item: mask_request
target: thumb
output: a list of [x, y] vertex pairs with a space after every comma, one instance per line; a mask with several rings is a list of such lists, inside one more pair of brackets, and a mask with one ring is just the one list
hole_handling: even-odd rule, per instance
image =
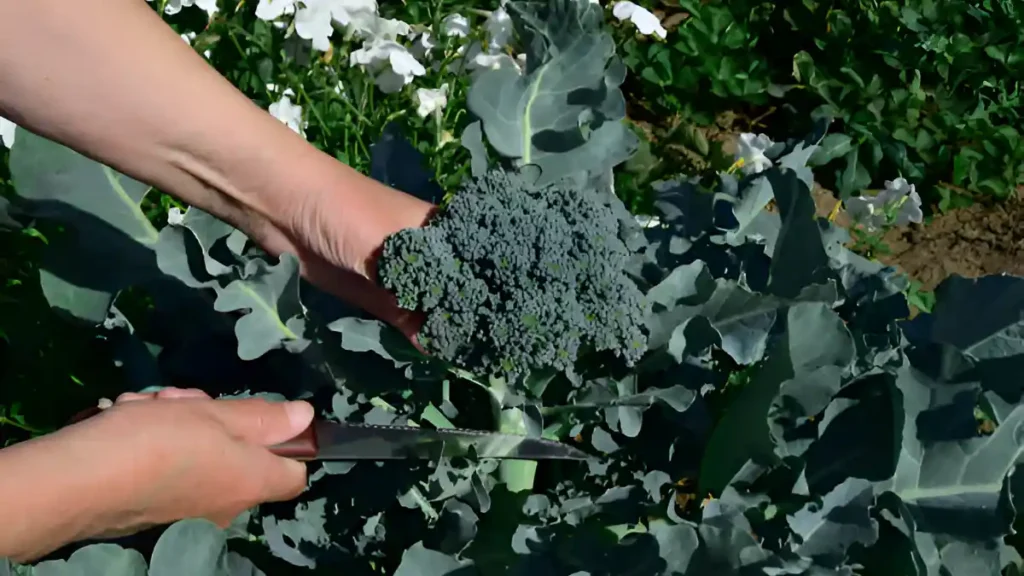
[[250, 478], [257, 479], [256, 504], [267, 502], [279, 502], [291, 500], [298, 497], [305, 491], [308, 482], [307, 467], [304, 462], [274, 455], [273, 453], [263, 447], [250, 444], [242, 448], [248, 453], [246, 458], [249, 463], [248, 474]]
[[231, 435], [243, 441], [262, 446], [271, 446], [292, 439], [309, 427], [314, 417], [314, 411], [311, 405], [303, 401], [273, 402], [260, 398], [218, 400], [208, 403], [215, 418], [222, 423]]

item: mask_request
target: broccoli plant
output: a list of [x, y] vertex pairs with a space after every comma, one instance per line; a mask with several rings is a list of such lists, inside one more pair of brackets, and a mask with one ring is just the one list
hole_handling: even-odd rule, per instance
[[[408, 308], [425, 311], [425, 356], [388, 325], [356, 313], [303, 281], [294, 255], [271, 258], [230, 226], [192, 207], [156, 228], [139, 211], [149, 188], [38, 136], [20, 131], [11, 159], [18, 218], [58, 220], [64, 228], [50, 239], [38, 281], [52, 307], [95, 328], [134, 390], [184, 381], [219, 396], [261, 394], [310, 399], [322, 417], [345, 422], [513, 431], [573, 443], [593, 456], [586, 462], [499, 462], [473, 457], [415, 461], [310, 463], [309, 489], [295, 501], [262, 505], [227, 531], [189, 520], [166, 529], [155, 546], [134, 540], [86, 545], [69, 556], [22, 568], [0, 560], [2, 574], [314, 574], [629, 574], [710, 576], [750, 574], [927, 576], [1020, 573], [1021, 558], [1011, 545], [1017, 515], [1024, 406], [1022, 391], [1024, 278], [949, 279], [937, 290], [934, 311], [907, 322], [906, 277], [847, 250], [848, 234], [815, 215], [809, 160], [824, 142], [825, 129], [766, 148], [760, 172], [708, 174], [656, 183], [657, 215], [641, 228], [614, 197], [609, 172], [630, 148], [619, 131], [619, 70], [600, 25], [600, 7], [587, 0], [536, 0], [506, 4], [527, 50], [526, 67], [489, 69], [476, 75], [463, 144], [472, 153], [473, 178], [445, 202], [429, 225], [390, 237], [381, 260], [381, 279]], [[372, 176], [414, 195], [436, 194], [413, 147], [392, 134], [373, 148]], [[152, 298], [147, 307], [132, 299], [142, 290]], [[499, 375], [531, 373], [514, 384]]]
[[648, 311], [644, 296], [626, 271], [632, 255], [624, 240], [623, 226], [606, 198], [595, 189], [576, 186], [570, 179], [537, 186], [537, 170], [506, 171], [499, 168], [469, 180], [446, 204], [426, 227], [402, 231], [387, 238], [378, 266], [381, 284], [395, 293], [400, 307], [424, 312], [427, 316], [418, 341], [434, 356], [478, 374], [517, 380], [533, 369], [571, 372], [582, 350], [609, 351], [632, 367], [647, 350], [643, 325]]

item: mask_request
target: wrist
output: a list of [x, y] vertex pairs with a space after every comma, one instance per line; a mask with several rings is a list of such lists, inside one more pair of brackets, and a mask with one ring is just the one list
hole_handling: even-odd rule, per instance
[[324, 154], [317, 152], [323, 163], [301, 175], [305, 192], [299, 195], [301, 200], [293, 204], [290, 212], [281, 212], [287, 216], [287, 222], [278, 222], [301, 250], [308, 250], [334, 265], [376, 284], [376, 262], [386, 237], [403, 229], [424, 226], [436, 207], [434, 205], [381, 183]]
[[91, 441], [87, 435], [74, 434], [75, 430], [66, 429], [0, 450], [0, 501], [6, 517], [21, 520], [0, 524], [0, 557], [8, 556], [20, 562], [31, 562], [69, 543], [95, 537], [121, 521], [120, 510], [125, 493], [117, 494], [125, 481], [117, 476], [117, 470], [101, 457], [111, 446]]
[[216, 197], [197, 205], [238, 227], [271, 253], [292, 252], [304, 262], [304, 253], [314, 254], [336, 266], [376, 283], [376, 257], [386, 237], [404, 228], [423, 226], [433, 209], [433, 205], [374, 180], [315, 148], [275, 119], [260, 112], [262, 126], [254, 126], [255, 118], [248, 123], [248, 137], [203, 155], [183, 154], [185, 171], [214, 188]]

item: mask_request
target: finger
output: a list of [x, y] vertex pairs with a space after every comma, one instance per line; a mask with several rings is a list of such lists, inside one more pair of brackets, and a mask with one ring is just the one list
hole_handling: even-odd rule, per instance
[[127, 392], [118, 396], [116, 403], [141, 400], [162, 399], [199, 398], [210, 398], [207, 394], [201, 390], [193, 388], [185, 389], [174, 387], [168, 387], [155, 392], [140, 393], [136, 392]]
[[262, 446], [278, 444], [295, 437], [308, 428], [314, 418], [314, 411], [311, 405], [303, 401], [283, 402], [272, 402], [262, 398], [218, 400], [206, 404], [212, 413], [227, 429], [235, 437], [244, 441]]
[[266, 502], [281, 502], [294, 499], [301, 495], [307, 487], [307, 465], [303, 462], [281, 457], [275, 455], [261, 447], [251, 446], [246, 449], [250, 451], [249, 460], [252, 465], [246, 477], [258, 483], [254, 488], [253, 495], [257, 500], [254, 504]]
[[183, 388], [171, 388], [164, 388], [156, 393], [156, 399], [184, 399], [195, 398], [210, 399], [209, 395], [200, 389], [192, 388], [184, 389]]
[[418, 340], [419, 333], [422, 328], [425, 321], [425, 315], [419, 312], [406, 311], [402, 310], [385, 320], [390, 323], [404, 335], [419, 352], [426, 354], [427, 352]]
[[215, 524], [222, 529], [225, 529], [232, 525], [240, 516], [244, 512], [249, 509], [247, 508], [238, 513], [228, 513], [209, 516], [207, 519]]
[[228, 515], [216, 515], [205, 518], [212, 522], [220, 528], [225, 529], [229, 527], [233, 521], [233, 517]]
[[155, 398], [156, 393], [152, 392], [148, 393], [126, 392], [119, 395], [115, 400], [115, 404], [143, 400], [149, 400]]
[[420, 351], [425, 352], [416, 337], [426, 318], [422, 313], [403, 309], [398, 306], [396, 297], [392, 294], [366, 278], [350, 271], [339, 274], [336, 266], [312, 259], [304, 273], [310, 281], [396, 328]]

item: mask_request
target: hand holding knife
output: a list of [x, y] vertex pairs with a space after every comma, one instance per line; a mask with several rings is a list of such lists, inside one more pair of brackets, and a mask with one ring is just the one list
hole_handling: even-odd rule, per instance
[[[429, 429], [406, 426], [342, 423], [316, 418], [306, 430], [291, 440], [271, 447], [271, 452], [280, 456], [305, 461], [435, 459], [442, 456], [453, 457], [475, 454], [479, 458], [526, 460], [587, 460], [590, 456], [577, 448], [555, 441], [510, 434], [453, 428], [447, 429]], [[72, 424], [100, 414], [105, 408], [98, 406], [80, 412], [70, 420]]]

